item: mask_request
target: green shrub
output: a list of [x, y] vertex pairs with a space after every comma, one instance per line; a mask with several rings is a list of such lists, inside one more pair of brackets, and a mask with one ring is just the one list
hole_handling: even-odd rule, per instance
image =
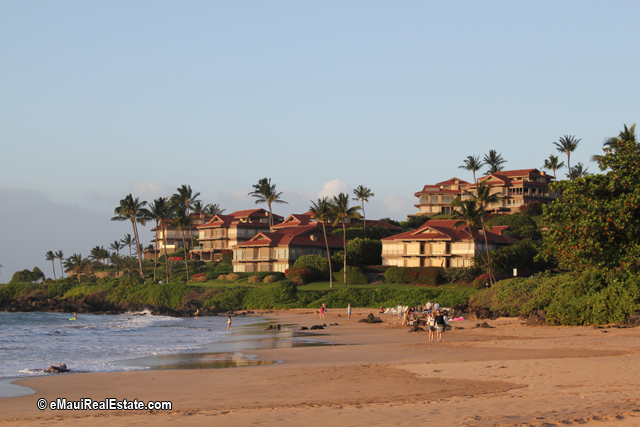
[[269, 275], [265, 277], [264, 276], [263, 282], [266, 283], [274, 283], [280, 280], [281, 279], [277, 276], [273, 275]]
[[[364, 285], [369, 283], [368, 277], [360, 268], [352, 266], [347, 266], [347, 285]], [[334, 272], [333, 276], [336, 283], [344, 283], [344, 269], [338, 272]]]
[[296, 260], [293, 266], [294, 269], [300, 269], [305, 268], [310, 270], [313, 274], [312, 280], [323, 280], [329, 278], [329, 262], [327, 258], [319, 255], [303, 255]]
[[314, 273], [311, 269], [307, 268], [290, 268], [285, 271], [285, 277], [290, 281], [300, 286], [310, 282], [314, 277]]
[[422, 284], [427, 285], [434, 286], [442, 282], [442, 273], [443, 269], [439, 267], [397, 267], [393, 266], [386, 270], [384, 274], [385, 280], [390, 283]]
[[259, 276], [257, 276], [253, 275], [255, 276], [250, 276], [248, 279], [248, 283], [262, 283], [262, 278]]
[[227, 280], [227, 275], [225, 274], [220, 274], [219, 276], [218, 274], [217, 280]]
[[381, 259], [382, 245], [380, 240], [374, 240], [367, 238], [356, 238], [347, 242], [347, 263], [351, 265], [379, 265], [382, 263]]
[[240, 275], [236, 273], [231, 273], [226, 275], [226, 280], [232, 281], [236, 281], [240, 279]]

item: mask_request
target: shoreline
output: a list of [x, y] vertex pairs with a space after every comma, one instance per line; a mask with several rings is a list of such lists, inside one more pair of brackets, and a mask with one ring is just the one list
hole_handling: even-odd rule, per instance
[[[323, 340], [329, 332], [333, 346], [272, 348], [251, 351], [260, 360], [282, 360], [281, 364], [229, 369], [155, 370], [97, 373], [26, 379], [17, 382], [38, 390], [34, 395], [0, 399], [0, 421], [24, 425], [37, 425], [55, 418], [71, 425], [91, 423], [100, 426], [113, 423], [146, 425], [182, 422], [210, 424], [212, 420], [232, 425], [281, 425], [283, 421], [298, 424], [309, 424], [320, 419], [342, 425], [396, 424], [401, 421], [437, 421], [451, 425], [482, 426], [550, 425], [560, 423], [635, 425], [639, 423], [640, 369], [640, 328], [602, 330], [586, 327], [525, 327], [517, 319], [503, 318], [488, 322], [493, 328], [475, 328], [476, 321], [451, 322], [456, 328], [444, 334], [442, 343], [428, 344], [426, 332], [408, 333], [395, 315], [382, 315], [383, 324], [366, 324], [356, 322], [377, 310], [355, 308], [352, 320], [347, 322], [345, 309], [330, 309], [323, 321], [309, 309], [257, 312], [253, 314], [277, 323], [305, 326], [326, 323], [328, 328], [312, 335]], [[38, 398], [53, 399], [64, 397], [71, 400], [85, 398], [99, 400], [107, 398], [172, 401], [172, 411], [38, 411], [35, 403]]]

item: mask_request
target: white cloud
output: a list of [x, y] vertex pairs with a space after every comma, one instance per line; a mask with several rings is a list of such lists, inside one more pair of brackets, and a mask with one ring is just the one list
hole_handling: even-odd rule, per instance
[[157, 198], [164, 197], [168, 197], [176, 192], [176, 188], [167, 186], [158, 182], [149, 182], [135, 181], [130, 185], [129, 190], [133, 197], [138, 197], [142, 200], [150, 202]]
[[348, 183], [336, 179], [329, 181], [325, 182], [323, 187], [318, 194], [319, 197], [327, 197], [331, 198], [338, 195], [340, 193], [349, 193], [350, 191]]

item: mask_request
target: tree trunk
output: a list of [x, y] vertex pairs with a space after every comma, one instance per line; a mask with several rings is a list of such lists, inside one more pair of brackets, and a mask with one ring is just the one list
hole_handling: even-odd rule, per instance
[[[156, 282], [157, 276], [157, 259], [158, 247], [158, 243], [157, 234], [156, 236], [155, 243], [154, 262], [154, 283]], [[159, 226], [159, 221], [156, 221], [156, 234]]]
[[482, 227], [485, 241], [486, 255], [486, 260], [489, 272], [490, 280], [492, 286], [495, 282], [495, 278], [492, 272], [492, 270], [490, 260], [490, 256], [489, 252], [487, 234], [486, 236], [487, 231], [484, 226], [484, 218], [481, 218]]
[[327, 252], [327, 258], [329, 262], [330, 282], [330, 288], [334, 288], [333, 283], [332, 271], [331, 258], [330, 251], [328, 243], [326, 231], [326, 227], [324, 221], [322, 221], [323, 231]]
[[272, 231], [273, 221], [272, 216], [271, 203], [268, 203], [269, 215], [269, 224], [270, 230], [269, 228], [270, 233]]
[[363, 213], [363, 229], [365, 237], [366, 237], [366, 216], [364, 206], [364, 200], [361, 200], [362, 209]]
[[185, 262], [186, 274], [187, 282], [189, 282], [189, 276], [188, 263], [187, 250], [186, 243], [185, 239], [184, 228], [180, 231], [182, 232], [182, 236], [183, 244], [185, 252], [185, 258], [184, 256]]
[[343, 261], [344, 283], [345, 288], [347, 288], [347, 261], [346, 240], [346, 228], [344, 220], [345, 219], [344, 217], [342, 222], [343, 226], [343, 248], [344, 252]]
[[131, 221], [133, 226], [134, 236], [135, 243], [137, 248], [139, 265], [140, 271], [140, 277], [144, 280], [144, 276], [142, 262], [142, 257], [137, 228], [137, 226], [135, 221], [132, 217]]
[[168, 260], [166, 248], [167, 244], [167, 239], [166, 228], [163, 227], [163, 246], [164, 250], [165, 266], [165, 276], [166, 284], [170, 283], [169, 282], [169, 281]]
[[64, 278], [64, 271], [62, 262], [62, 258], [60, 258], [61, 275], [61, 278]]
[[53, 270], [54, 280], [57, 280], [55, 270], [55, 266], [54, 259], [52, 259], [52, 264]]

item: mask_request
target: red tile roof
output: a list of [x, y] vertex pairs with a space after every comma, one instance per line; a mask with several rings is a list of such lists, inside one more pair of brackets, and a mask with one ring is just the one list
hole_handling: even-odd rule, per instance
[[[381, 239], [385, 241], [401, 240], [405, 241], [414, 240], [448, 240], [450, 241], [471, 240], [466, 227], [455, 228], [455, 224], [460, 220], [429, 220], [417, 229], [412, 231], [406, 232]], [[495, 226], [490, 230], [486, 230], [487, 240], [493, 242], [507, 244], [517, 242], [517, 239], [503, 235], [504, 231], [510, 227], [506, 226]], [[473, 240], [484, 241], [484, 237], [477, 228], [472, 228], [471, 233]]]
[[[326, 247], [322, 231], [321, 224], [315, 223], [310, 225], [300, 226], [285, 227], [269, 232], [262, 232], [258, 234], [251, 239], [233, 246], [233, 248], [238, 248], [260, 246], [276, 247], [277, 246], [300, 246], [304, 247], [309, 246], [317, 246]], [[343, 248], [343, 240], [327, 233], [327, 239], [330, 248]], [[312, 240], [310, 235], [316, 235], [318, 240]]]

